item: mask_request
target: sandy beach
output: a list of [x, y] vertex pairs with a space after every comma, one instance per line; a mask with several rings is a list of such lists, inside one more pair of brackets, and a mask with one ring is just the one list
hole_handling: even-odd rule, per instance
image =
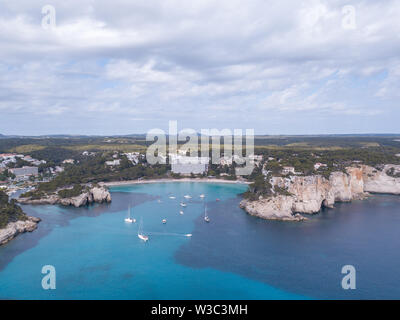
[[227, 180], [212, 178], [184, 178], [180, 179], [164, 179], [132, 180], [122, 181], [106, 182], [102, 182], [98, 185], [109, 186], [129, 185], [138, 184], [161, 183], [187, 182], [194, 182], [211, 183], [215, 183], [238, 184], [250, 184], [250, 182], [237, 180]]

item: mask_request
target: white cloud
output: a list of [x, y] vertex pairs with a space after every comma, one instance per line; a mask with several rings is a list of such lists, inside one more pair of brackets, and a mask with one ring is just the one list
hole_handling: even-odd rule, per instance
[[[375, 2], [360, 0], [351, 2], [356, 10], [356, 29], [350, 30], [342, 28], [342, 8], [348, 1], [283, 1], [272, 3], [259, 0], [247, 1], [154, 1], [80, 1], [79, 5], [59, 0], [53, 2], [57, 15], [57, 27], [53, 30], [42, 30], [41, 25], [41, 3], [27, 0], [17, 2], [6, 0], [0, 14], [0, 109], [3, 115], [0, 125], [11, 131], [7, 115], [17, 114], [21, 117], [45, 116], [61, 123], [66, 115], [78, 124], [105, 116], [120, 129], [130, 130], [129, 125], [118, 125], [129, 119], [142, 122], [136, 131], [142, 131], [153, 125], [155, 118], [165, 122], [173, 117], [186, 121], [188, 126], [200, 125], [207, 128], [209, 119], [216, 119], [213, 125], [239, 127], [243, 122], [243, 115], [252, 120], [253, 126], [261, 132], [270, 118], [285, 120], [289, 114], [295, 113], [299, 130], [311, 121], [310, 113], [327, 119], [333, 115], [347, 117], [384, 115], [393, 113], [398, 98], [400, 33], [400, 4], [393, 0]], [[382, 130], [387, 130], [387, 123], [381, 123]], [[289, 130], [295, 129], [292, 123]]]

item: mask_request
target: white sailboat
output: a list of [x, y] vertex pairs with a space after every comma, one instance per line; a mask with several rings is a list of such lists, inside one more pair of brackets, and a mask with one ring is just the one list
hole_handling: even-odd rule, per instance
[[184, 214], [184, 211], [180, 210], [179, 214], [180, 212], [180, 215], [182, 215]]
[[149, 237], [143, 233], [142, 228], [142, 226], [143, 224], [141, 219], [138, 230], [138, 238], [144, 241], [145, 242], [147, 242], [149, 239]]
[[208, 222], [206, 223], [210, 222], [210, 220], [207, 213], [207, 207], [205, 204], [204, 218], [205, 222]]
[[129, 205], [128, 212], [128, 217], [123, 220], [127, 223], [132, 223], [136, 222], [136, 219], [132, 219], [131, 216], [131, 208]]

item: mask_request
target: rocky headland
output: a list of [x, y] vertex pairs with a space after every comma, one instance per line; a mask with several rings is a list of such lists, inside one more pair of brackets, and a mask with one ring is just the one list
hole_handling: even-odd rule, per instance
[[320, 175], [303, 176], [275, 177], [270, 178], [270, 182], [273, 187], [277, 186], [281, 190], [285, 190], [285, 194], [275, 194], [265, 197], [261, 197], [257, 200], [251, 200], [245, 199], [241, 201], [240, 205], [247, 213], [261, 218], [274, 220], [293, 221], [299, 221], [308, 219], [300, 214], [314, 214], [320, 211], [322, 207], [333, 208], [335, 202], [347, 202], [357, 199], [362, 199], [372, 193], [400, 194], [400, 165], [385, 165], [378, 169], [365, 165], [361, 165], [356, 167], [347, 167], [345, 172], [338, 171], [330, 173], [329, 180]]
[[14, 238], [21, 233], [30, 232], [34, 231], [37, 227], [37, 225], [40, 221], [40, 218], [33, 217], [27, 216], [27, 220], [20, 220], [15, 222], [11, 222], [7, 224], [5, 228], [0, 229], [0, 245], [2, 245], [8, 242]]
[[93, 203], [107, 203], [111, 202], [111, 195], [108, 189], [104, 186], [95, 187], [89, 188], [84, 189], [82, 193], [76, 196], [70, 197], [62, 197], [57, 193], [45, 196], [38, 199], [32, 198], [25, 198], [21, 197], [17, 199], [18, 202], [24, 204], [49, 204], [53, 205], [58, 204], [66, 206], [70, 206], [79, 207], [92, 204]]

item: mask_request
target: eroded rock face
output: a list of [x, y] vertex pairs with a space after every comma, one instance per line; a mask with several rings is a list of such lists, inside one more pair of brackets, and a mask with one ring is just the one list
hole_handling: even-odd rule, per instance
[[37, 228], [37, 225], [40, 220], [39, 218], [33, 217], [27, 217], [29, 218], [25, 221], [20, 221], [8, 223], [8, 224], [5, 228], [1, 229], [0, 230], [0, 245], [2, 245], [8, 242], [14, 238], [19, 234], [26, 232], [31, 232]]
[[100, 203], [105, 202], [111, 202], [111, 195], [109, 191], [103, 187], [95, 187], [91, 189], [91, 192], [93, 197], [93, 201], [96, 202]]
[[18, 202], [28, 204], [60, 204], [66, 206], [70, 206], [79, 207], [87, 205], [95, 202], [100, 203], [107, 202], [111, 202], [111, 195], [109, 191], [104, 187], [94, 187], [87, 191], [86, 191], [79, 195], [75, 197], [65, 198], [61, 198], [57, 195], [52, 195], [44, 198], [38, 199], [33, 199], [21, 198], [17, 199]]
[[281, 196], [271, 197], [267, 199], [262, 199], [257, 201], [241, 200], [240, 207], [244, 209], [251, 215], [266, 219], [275, 220], [296, 221], [300, 221], [306, 219], [298, 214], [293, 214], [293, 197], [289, 196]]
[[400, 194], [400, 178], [391, 177], [385, 173], [394, 166], [395, 173], [400, 171], [400, 166], [390, 165], [385, 165], [382, 171], [376, 169], [368, 166], [348, 167], [345, 172], [334, 172], [330, 175], [329, 180], [319, 175], [308, 176], [274, 177], [270, 179], [271, 185], [286, 189], [291, 195], [287, 196], [275, 196], [265, 199], [254, 201], [243, 200], [240, 205], [243, 208], [250, 214], [267, 219], [295, 220], [297, 219], [289, 219], [296, 213], [302, 213], [311, 214], [319, 212], [322, 206], [329, 207], [333, 207], [335, 202], [346, 202], [355, 199], [361, 199], [365, 197], [367, 192], [382, 193]]
[[390, 176], [385, 173], [393, 167], [395, 170], [400, 171], [400, 165], [385, 165], [381, 171], [369, 166], [363, 166], [364, 191], [374, 193], [379, 193], [400, 194], [400, 178], [395, 178]]

